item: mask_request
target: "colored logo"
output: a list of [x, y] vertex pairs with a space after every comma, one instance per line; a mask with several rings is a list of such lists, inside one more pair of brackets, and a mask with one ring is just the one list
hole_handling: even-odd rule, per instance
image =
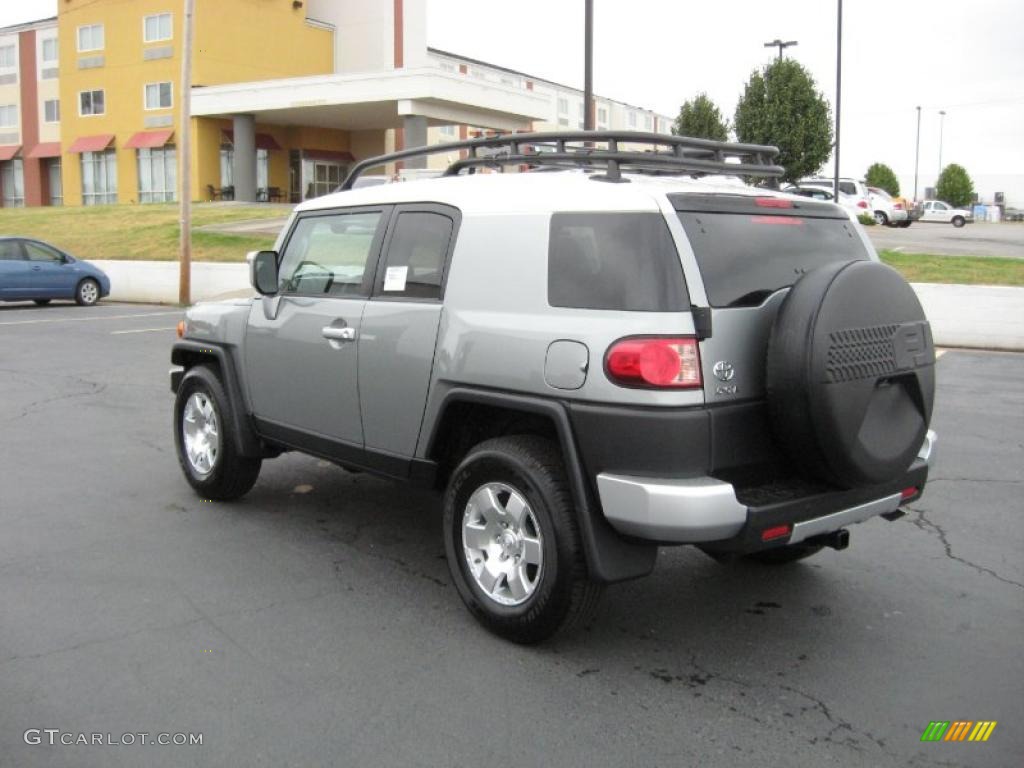
[[959, 742], [966, 741], [972, 741], [983, 742], [988, 740], [997, 725], [997, 721], [931, 721], [921, 736], [921, 742], [955, 741]]

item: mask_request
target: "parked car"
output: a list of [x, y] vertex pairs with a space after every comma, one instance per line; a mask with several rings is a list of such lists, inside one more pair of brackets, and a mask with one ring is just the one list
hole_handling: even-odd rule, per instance
[[39, 305], [44, 305], [55, 299], [74, 299], [78, 304], [86, 306], [92, 305], [110, 293], [110, 280], [104, 272], [88, 262], [80, 260], [46, 243], [32, 238], [10, 237], [0, 237], [0, 301], [21, 301], [32, 300]]
[[[452, 173], [488, 164], [531, 165], [547, 172], [472, 174], [352, 189], [361, 171], [410, 156], [390, 154], [358, 163], [340, 192], [299, 204], [272, 250], [250, 254], [250, 276], [257, 297], [196, 305], [188, 310], [170, 355], [174, 445], [185, 480], [205, 499], [237, 499], [255, 486], [263, 461], [295, 449], [339, 465], [433, 488], [441, 494], [442, 534], [451, 581], [471, 613], [489, 630], [516, 642], [537, 642], [593, 613], [604, 584], [648, 575], [662, 546], [694, 544], [721, 563], [784, 564], [849, 544], [848, 526], [874, 518], [895, 519], [923, 493], [935, 438], [929, 427], [935, 388], [933, 335], [914, 291], [899, 273], [880, 262], [865, 232], [837, 205], [746, 185], [729, 173], [735, 158], [746, 176], [779, 177], [774, 148], [706, 142], [674, 136], [601, 131], [517, 135], [422, 148], [420, 154], [473, 152], [451, 166]], [[657, 155], [620, 148], [639, 143], [659, 148]], [[523, 150], [544, 141], [559, 147], [555, 153]], [[482, 156], [475, 150], [499, 146], [506, 152]]]
[[[840, 196], [838, 203], [851, 211], [856, 215], [865, 214], [872, 215], [873, 211], [868, 190], [863, 182], [848, 178], [840, 178], [839, 183]], [[804, 188], [811, 187], [824, 188], [830, 191], [834, 191], [834, 179], [823, 177], [801, 180], [797, 186]]]
[[936, 200], [925, 200], [919, 207], [920, 213], [920, 222], [949, 223], [958, 228], [962, 227], [967, 223], [974, 223], [974, 217], [972, 212], [964, 209], [956, 208], [942, 201]]
[[782, 191], [787, 193], [824, 201], [832, 202], [834, 198], [833, 192], [822, 187], [813, 187], [789, 186], [783, 188]]
[[909, 225], [911, 220], [909, 210], [905, 205], [903, 198], [895, 198], [883, 189], [874, 187], [867, 187], [873, 214], [879, 225], [898, 226]]

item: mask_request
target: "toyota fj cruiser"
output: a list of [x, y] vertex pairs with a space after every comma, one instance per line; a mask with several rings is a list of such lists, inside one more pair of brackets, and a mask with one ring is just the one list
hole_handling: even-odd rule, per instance
[[[911, 287], [879, 260], [860, 226], [840, 206], [775, 191], [774, 148], [639, 133], [576, 133], [511, 135], [394, 153], [357, 164], [339, 192], [300, 204], [272, 250], [249, 256], [256, 298], [192, 306], [173, 349], [174, 437], [184, 477], [203, 498], [235, 499], [254, 486], [263, 460], [294, 449], [344, 466], [443, 490], [443, 535], [451, 577], [468, 609], [489, 629], [516, 642], [536, 642], [592, 612], [604, 584], [647, 575], [661, 545], [694, 544], [721, 561], [742, 557], [765, 563], [787, 563], [848, 542], [847, 526], [877, 517], [894, 520], [924, 489], [933, 442], [934, 349], [928, 323]], [[459, 157], [441, 178], [352, 189], [363, 170], [435, 151]], [[528, 173], [474, 173], [512, 166]]]

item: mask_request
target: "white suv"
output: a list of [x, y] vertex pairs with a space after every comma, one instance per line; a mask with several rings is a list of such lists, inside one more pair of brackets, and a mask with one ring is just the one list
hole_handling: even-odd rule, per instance
[[[852, 211], [855, 215], [864, 214], [873, 215], [873, 210], [870, 198], [870, 194], [864, 182], [855, 180], [851, 178], [839, 178], [839, 197], [838, 204]], [[819, 178], [800, 180], [799, 187], [823, 187], [833, 191], [834, 185], [834, 180], [830, 178]]]

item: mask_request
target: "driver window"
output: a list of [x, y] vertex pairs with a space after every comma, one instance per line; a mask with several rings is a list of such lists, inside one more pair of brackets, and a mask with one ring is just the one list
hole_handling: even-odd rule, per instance
[[24, 247], [27, 254], [28, 260], [35, 262], [62, 262], [63, 258], [58, 252], [44, 245], [30, 241], [24, 241]]
[[378, 211], [309, 217], [298, 220], [283, 254], [280, 267], [280, 291], [284, 293], [318, 296], [352, 296], [367, 295], [364, 284], [367, 262], [373, 247], [382, 214]]

